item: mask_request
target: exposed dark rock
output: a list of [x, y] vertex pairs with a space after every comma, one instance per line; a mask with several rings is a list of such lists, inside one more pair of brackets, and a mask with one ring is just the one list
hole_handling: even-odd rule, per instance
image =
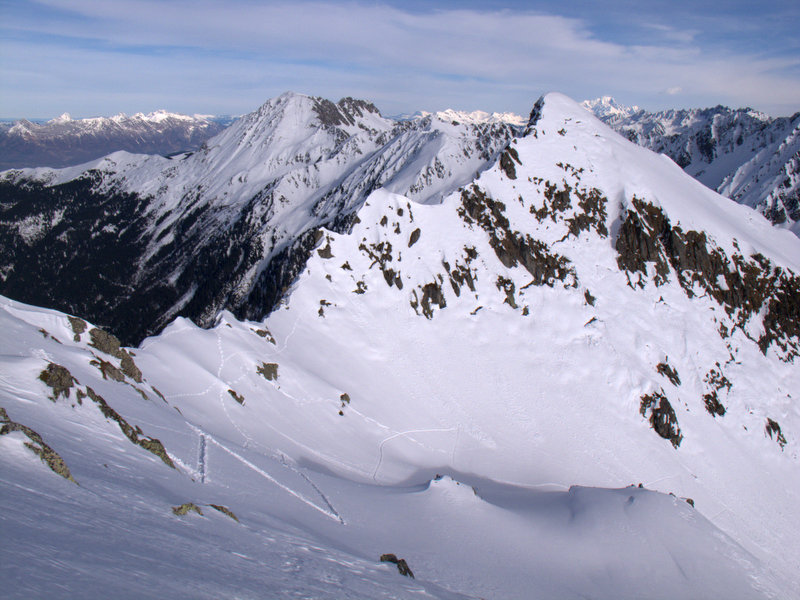
[[499, 165], [509, 179], [515, 180], [517, 177], [514, 163], [521, 164], [517, 151], [512, 146], [508, 146], [502, 153], [499, 160]]
[[174, 464], [169, 456], [160, 440], [148, 437], [143, 435], [140, 428], [131, 426], [123, 417], [112, 408], [108, 404], [103, 397], [96, 393], [92, 388], [87, 386], [86, 391], [89, 398], [97, 404], [105, 417], [116, 422], [125, 436], [133, 443], [139, 446], [157, 456], [168, 466], [174, 469]]
[[655, 392], [651, 394], [642, 396], [640, 403], [640, 414], [644, 417], [648, 419], [653, 429], [663, 438], [669, 440], [677, 450], [683, 438], [677, 420], [675, 413], [666, 396], [661, 392]]
[[431, 303], [438, 305], [440, 309], [445, 308], [446, 306], [446, 301], [443, 293], [440, 284], [435, 282], [425, 284], [421, 289], [422, 295], [420, 302], [423, 315], [428, 319], [433, 319], [433, 310], [431, 306]]
[[228, 389], [228, 392], [234, 400], [236, 400], [239, 404], [243, 405], [245, 400], [244, 397], [232, 389]]
[[512, 230], [508, 219], [504, 213], [506, 208], [504, 204], [489, 197], [475, 184], [461, 192], [462, 203], [458, 210], [460, 216], [469, 224], [476, 223], [488, 233], [490, 243], [500, 261], [509, 269], [520, 264], [533, 276], [532, 284], [553, 286], [556, 281], [564, 282], [565, 287], [576, 287], [577, 277], [568, 259], [553, 253], [545, 243]]
[[79, 342], [82, 334], [86, 331], [87, 327], [87, 323], [83, 320], [76, 317], [68, 316], [68, 319], [73, 331], [74, 335], [74, 341]]
[[718, 393], [724, 388], [730, 391], [732, 384], [723, 374], [719, 363], [717, 363], [716, 368], [712, 368], [706, 375], [704, 379], [705, 383], [711, 390], [703, 396], [705, 406], [707, 411], [713, 416], [724, 416], [726, 410], [723, 404], [719, 401]]
[[587, 191], [577, 189], [573, 190], [574, 195], [578, 198], [578, 206], [582, 212], [576, 212], [573, 216], [566, 219], [570, 235], [577, 237], [583, 231], [595, 230], [601, 237], [607, 237], [608, 231], [605, 223], [607, 216], [606, 207], [608, 199], [597, 190], [593, 188]]
[[396, 565], [400, 574], [407, 577], [414, 578], [414, 574], [409, 567], [405, 559], [398, 559], [396, 555], [392, 554], [383, 554], [380, 558], [380, 562], [388, 562], [392, 563]]
[[[640, 199], [633, 198], [632, 205], [625, 214], [615, 246], [618, 253], [618, 267], [627, 272], [631, 286], [645, 286], [647, 275], [647, 263], [653, 264], [655, 270], [654, 281], [657, 286], [666, 283], [672, 271], [689, 298], [694, 296], [694, 288], [697, 284], [726, 311], [734, 326], [742, 329], [751, 318], [763, 312], [764, 333], [756, 340], [761, 351], [765, 354], [770, 347], [776, 347], [782, 360], [791, 361], [800, 353], [800, 278], [792, 272], [774, 265], [758, 253], [748, 259], [737, 253], [730, 257], [722, 250], [711, 244], [704, 232], [686, 231], [672, 225], [661, 209]], [[638, 274], [638, 280], [630, 280], [633, 274]]]
[[584, 294], [584, 296], [585, 300], [588, 305], [595, 306], [595, 304], [596, 298], [588, 291], [590, 290], [586, 290]]
[[765, 430], [765, 434], [769, 435], [770, 439], [775, 439], [782, 449], [786, 446], [787, 441], [781, 430], [781, 428], [779, 424], [771, 418], [767, 418], [766, 423]]
[[266, 363], [262, 362], [261, 366], [257, 367], [257, 373], [261, 375], [269, 381], [273, 381], [277, 380], [278, 376], [278, 363]]
[[42, 381], [53, 390], [51, 398], [55, 402], [62, 393], [66, 399], [70, 397], [70, 390], [77, 381], [71, 374], [67, 368], [54, 363], [49, 363], [46, 369], [39, 374], [38, 379]]
[[203, 513], [200, 507], [194, 503], [190, 502], [181, 505], [172, 507], [172, 511], [174, 515], [179, 516], [185, 515], [190, 512], [195, 512], [202, 516]]
[[338, 412], [339, 415], [342, 416], [344, 415], [344, 409], [350, 402], [350, 398], [349, 394], [343, 392], [340, 396], [340, 400], [341, 404], [340, 409]]
[[260, 337], [264, 338], [268, 341], [274, 345], [276, 342], [275, 338], [271, 334], [268, 329], [257, 329], [253, 331]]
[[224, 514], [239, 523], [239, 520], [235, 514], [228, 508], [222, 505], [209, 504], [210, 507]]
[[[393, 260], [392, 246], [390, 242], [385, 240], [378, 243], [372, 243], [368, 244], [362, 243], [358, 246], [360, 251], [373, 260], [369, 267], [370, 269], [377, 264], [381, 270], [385, 280], [388, 286], [396, 285], [399, 289], [403, 289], [403, 283], [399, 272], [388, 266]], [[360, 281], [357, 284], [357, 289], [353, 291], [360, 294], [366, 292], [366, 284]]]
[[656, 371], [660, 374], [665, 376], [673, 385], [677, 386], [681, 386], [681, 381], [679, 376], [676, 370], [672, 367], [671, 367], [667, 361], [659, 363], [656, 367]]
[[105, 353], [118, 358], [122, 357], [119, 339], [112, 334], [98, 328], [93, 328], [89, 331], [91, 340], [90, 345]]
[[[89, 331], [91, 339], [90, 345], [105, 353], [120, 359], [121, 371], [138, 383], [142, 383], [142, 374], [136, 365], [130, 353], [120, 347], [120, 340], [112, 334], [98, 328], [93, 328]], [[122, 379], [114, 379], [118, 382]], [[106, 374], [104, 370], [104, 379]]]
[[26, 447], [37, 455], [52, 471], [70, 481], [77, 484], [63, 458], [48, 445], [44, 441], [40, 435], [32, 429], [22, 424], [12, 421], [4, 408], [0, 407], [0, 435], [5, 435], [14, 431], [18, 431], [24, 434], [31, 441], [23, 443]]
[[89, 363], [98, 368], [101, 372], [103, 379], [110, 379], [117, 382], [123, 382], [125, 379], [123, 372], [110, 363], [98, 357]]
[[708, 412], [713, 416], [724, 416], [726, 410], [723, 404], [719, 400], [718, 395], [716, 390], [715, 390], [703, 395], [704, 404]]
[[499, 275], [496, 284], [497, 288], [506, 294], [505, 304], [506, 303], [514, 309], [518, 308], [516, 303], [514, 294], [515, 292], [515, 285], [512, 280]]
[[416, 229], [412, 231], [409, 238], [408, 245], [409, 248], [415, 244], [419, 239], [421, 235], [421, 231], [420, 228], [416, 228]]
[[477, 257], [477, 253], [474, 248], [465, 248], [464, 264], [456, 262], [452, 268], [448, 262], [443, 261], [443, 265], [448, 275], [450, 283], [457, 297], [460, 297], [461, 289], [465, 284], [472, 292], [475, 292], [475, 285], [476, 275], [471, 268], [472, 261]]

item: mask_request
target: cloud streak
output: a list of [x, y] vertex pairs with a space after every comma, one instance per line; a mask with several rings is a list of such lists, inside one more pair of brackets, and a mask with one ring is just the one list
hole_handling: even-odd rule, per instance
[[[540, 93], [557, 89], [578, 99], [611, 93], [624, 102], [656, 108], [674, 103], [751, 105], [773, 113], [794, 112], [800, 93], [800, 57], [763, 56], [739, 52], [734, 48], [710, 51], [699, 45], [697, 32], [651, 23], [641, 23], [642, 31], [653, 30], [659, 43], [632, 45], [600, 39], [588, 20], [528, 11], [485, 11], [444, 8], [417, 13], [386, 5], [347, 3], [260, 3], [244, 0], [222, 4], [205, 0], [118, 0], [112, 1], [72, 0], [68, 8], [54, 0], [42, 0], [34, 10], [15, 10], [2, 26], [0, 74], [14, 92], [0, 99], [0, 114], [17, 115], [26, 107], [36, 107], [43, 117], [69, 109], [72, 113], [115, 112], [135, 99], [158, 105], [127, 107], [127, 111], [161, 107], [189, 112], [244, 112], [288, 88], [331, 97], [359, 95], [376, 101], [385, 113], [453, 107], [527, 112]], [[59, 99], [76, 105], [56, 106]], [[50, 85], [50, 98], [43, 97]]]

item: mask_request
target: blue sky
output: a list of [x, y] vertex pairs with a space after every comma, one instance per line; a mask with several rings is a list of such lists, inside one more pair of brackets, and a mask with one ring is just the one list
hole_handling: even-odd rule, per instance
[[285, 2], [185, 0], [0, 0], [0, 117], [52, 117], [67, 111], [75, 117], [164, 109], [187, 113], [239, 114], [253, 110], [269, 98], [289, 90], [336, 99], [348, 95], [372, 100], [385, 114], [444, 109], [507, 111], [527, 114], [539, 94], [558, 90], [578, 100], [612, 94], [620, 102], [650, 109], [723, 105], [752, 107], [778, 116], [800, 111], [800, 0], [732, 1], [591, 0], [522, 2], [437, 1]]

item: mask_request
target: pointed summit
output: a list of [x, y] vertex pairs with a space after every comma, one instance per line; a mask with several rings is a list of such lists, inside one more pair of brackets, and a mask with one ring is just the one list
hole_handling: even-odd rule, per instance
[[625, 118], [642, 110], [637, 106], [628, 106], [620, 104], [612, 96], [604, 96], [593, 100], [586, 100], [581, 103], [581, 106], [603, 119], [615, 117]]

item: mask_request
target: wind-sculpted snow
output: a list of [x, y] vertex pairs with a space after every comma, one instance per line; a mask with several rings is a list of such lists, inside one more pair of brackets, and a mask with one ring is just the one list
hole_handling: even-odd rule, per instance
[[[0, 177], [2, 215], [0, 241], [7, 250], [2, 261], [2, 291], [16, 298], [79, 313], [110, 326], [130, 344], [156, 332], [179, 314], [209, 326], [220, 309], [227, 308], [242, 316], [259, 319], [269, 313], [308, 256], [305, 240], [321, 225], [345, 231], [355, 210], [375, 188], [384, 187], [423, 202], [436, 202], [489, 165], [514, 134], [514, 127], [503, 122], [453, 124], [430, 116], [400, 123], [381, 117], [372, 104], [347, 98], [337, 103], [290, 93], [266, 102], [259, 110], [243, 117], [196, 152], [171, 159], [117, 153], [90, 164], [62, 170], [43, 169], [8, 171]], [[60, 257], [70, 254], [67, 265]]]

